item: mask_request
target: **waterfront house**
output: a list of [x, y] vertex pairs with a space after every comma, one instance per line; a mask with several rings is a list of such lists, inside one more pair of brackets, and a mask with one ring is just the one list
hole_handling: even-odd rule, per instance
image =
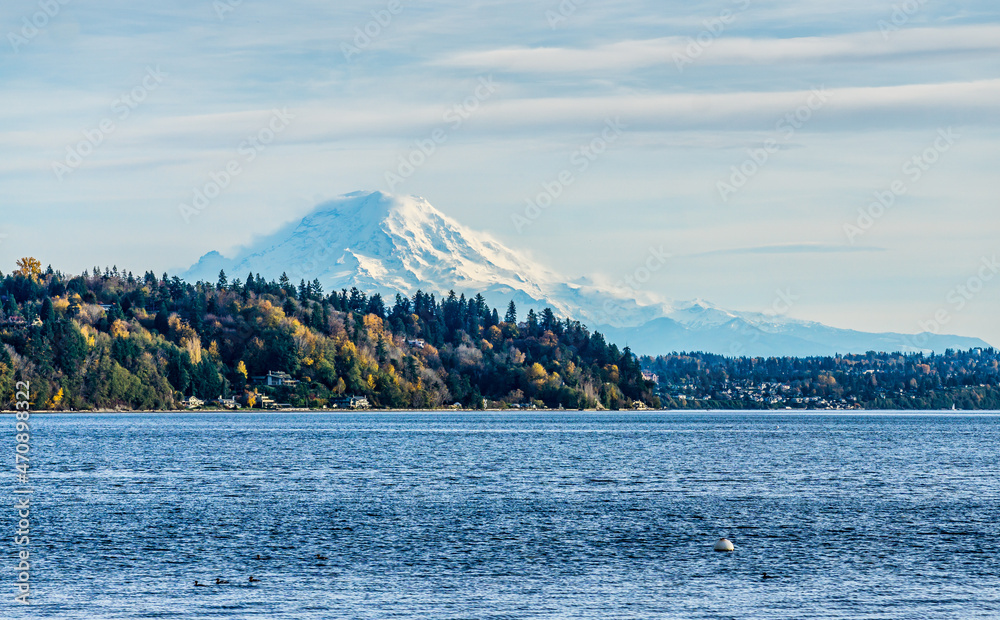
[[193, 395], [188, 398], [181, 401], [181, 404], [188, 409], [193, 409], [198, 408], [204, 405], [205, 401], [202, 400]]
[[366, 396], [355, 396], [342, 396], [331, 398], [329, 402], [332, 407], [343, 409], [366, 409], [370, 407], [370, 404]]

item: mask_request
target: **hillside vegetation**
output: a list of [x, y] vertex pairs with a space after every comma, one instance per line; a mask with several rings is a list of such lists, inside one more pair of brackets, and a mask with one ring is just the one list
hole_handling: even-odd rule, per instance
[[[147, 410], [177, 408], [181, 400], [194, 395], [204, 401], [233, 396], [244, 406], [260, 405], [264, 397], [299, 407], [324, 407], [339, 395], [366, 396], [374, 407], [412, 408], [522, 406], [611, 409], [658, 404], [634, 356], [573, 320], [557, 318], [550, 309], [530, 310], [522, 322], [512, 302], [502, 317], [482, 299], [417, 293], [411, 299], [398, 296], [390, 303], [356, 289], [325, 294], [318, 282], [266, 281], [257, 275], [230, 281], [223, 272], [215, 283], [191, 283], [147, 271], [141, 278], [109, 267], [73, 276], [41, 267], [36, 259], [22, 259], [14, 273], [0, 276], [0, 394], [10, 409], [16, 381], [30, 381], [32, 408], [54, 410], [112, 408]], [[253, 379], [271, 372], [288, 373], [296, 383], [290, 387], [262, 387]]]

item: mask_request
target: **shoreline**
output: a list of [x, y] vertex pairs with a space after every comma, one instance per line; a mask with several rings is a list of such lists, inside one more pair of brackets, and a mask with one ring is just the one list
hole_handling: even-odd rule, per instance
[[[771, 415], [794, 415], [813, 414], [836, 415], [857, 415], [886, 413], [920, 415], [955, 415], [1000, 414], [1000, 410], [990, 409], [829, 409], [626, 409], [616, 410], [594, 409], [457, 409], [319, 409], [297, 408], [271, 409], [207, 409], [133, 410], [99, 409], [70, 411], [66, 410], [27, 410], [32, 415], [85, 414], [176, 414], [199, 413], [211, 414], [224, 413], [240, 414], [249, 413], [259, 413], [280, 414], [284, 413], [353, 414], [369, 413], [373, 414], [396, 413], [600, 413], [633, 414], [649, 413], [668, 414], [688, 413], [695, 414], [722, 414], [733, 413]], [[0, 410], [0, 415], [23, 413], [23, 410]]]

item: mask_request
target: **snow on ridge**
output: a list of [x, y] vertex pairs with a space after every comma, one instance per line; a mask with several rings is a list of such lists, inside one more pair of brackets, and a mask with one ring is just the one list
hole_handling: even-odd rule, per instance
[[[505, 306], [508, 299], [499, 299], [500, 291], [509, 289], [510, 297], [540, 307], [548, 304], [564, 315], [592, 322], [607, 318], [600, 308], [606, 298], [619, 298], [618, 306], [625, 308], [629, 303], [619, 294], [593, 286], [569, 285], [567, 279], [541, 266], [487, 234], [471, 230], [436, 209], [425, 199], [414, 196], [398, 196], [377, 192], [355, 192], [319, 204], [299, 221], [254, 241], [229, 260], [215, 252], [207, 253], [183, 275], [190, 280], [215, 281], [221, 268], [234, 279], [250, 272], [274, 279], [285, 273], [294, 281], [318, 279], [327, 291], [353, 287], [411, 295], [417, 290], [441, 293], [453, 289], [470, 295], [489, 290], [498, 298], [489, 300], [494, 306]], [[651, 307], [639, 313], [622, 310], [608, 320], [623, 324], [649, 318]]]
[[[293, 281], [318, 279], [327, 291], [354, 287], [410, 295], [419, 290], [442, 293], [451, 289], [471, 295], [489, 290], [492, 294], [491, 304], [500, 307], [514, 297], [537, 308], [548, 304], [561, 315], [573, 317], [593, 325], [635, 326], [663, 316], [693, 328], [719, 325], [740, 317], [701, 300], [677, 303], [658, 297], [642, 302], [587, 278], [572, 281], [540, 265], [485, 233], [471, 230], [443, 213], [419, 196], [398, 196], [377, 191], [351, 193], [319, 204], [297, 223], [292, 223], [242, 249], [233, 259], [226, 259], [214, 251], [204, 255], [184, 276], [189, 279], [216, 280], [219, 269], [225, 269], [232, 279], [251, 271], [273, 279], [286, 272]], [[508, 291], [507, 299], [500, 298], [501, 291]]]
[[808, 351], [823, 352], [851, 341], [854, 348], [880, 349], [884, 342], [903, 342], [899, 334], [865, 334], [762, 312], [732, 312], [704, 300], [674, 301], [650, 295], [640, 301], [625, 290], [617, 290], [587, 277], [569, 280], [488, 235], [465, 227], [417, 196], [395, 196], [380, 192], [355, 192], [319, 204], [304, 218], [250, 243], [230, 259], [214, 251], [205, 254], [182, 276], [186, 279], [214, 282], [223, 268], [232, 280], [251, 272], [275, 280], [284, 272], [294, 281], [318, 279], [327, 292], [355, 287], [368, 292], [380, 292], [391, 298], [396, 292], [409, 296], [419, 290], [441, 296], [451, 289], [469, 296], [482, 293], [490, 304], [502, 311], [511, 299], [518, 305], [522, 317], [529, 306], [539, 310], [548, 305], [560, 315], [573, 318], [632, 344], [637, 352], [659, 353], [664, 346], [731, 354], [734, 342], [750, 352], [791, 351], [792, 343], [808, 347]]

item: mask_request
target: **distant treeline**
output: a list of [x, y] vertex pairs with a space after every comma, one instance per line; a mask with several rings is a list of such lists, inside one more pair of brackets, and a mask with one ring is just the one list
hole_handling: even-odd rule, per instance
[[[479, 295], [470, 299], [452, 292], [440, 298], [419, 291], [411, 299], [397, 295], [390, 305], [380, 296], [353, 289], [325, 293], [319, 282], [268, 281], [255, 274], [231, 280], [222, 272], [215, 283], [192, 283], [147, 271], [141, 278], [111, 267], [72, 276], [41, 267], [37, 259], [25, 258], [11, 275], [0, 274], [0, 396], [8, 409], [13, 404], [15, 381], [30, 381], [32, 408], [57, 410], [105, 408], [152, 409], [176, 408], [181, 400], [193, 396], [206, 401], [229, 396], [246, 406], [272, 400], [300, 407], [322, 407], [339, 395], [366, 396], [375, 407], [413, 408], [519, 406], [614, 409], [659, 404], [630, 349], [621, 350], [574, 320], [557, 318], [551, 309], [529, 310], [522, 322], [512, 301], [503, 317]], [[288, 374], [290, 386], [266, 387], [258, 379], [271, 372]]]
[[1000, 409], [1000, 355], [994, 348], [965, 351], [948, 350], [935, 355], [867, 352], [867, 354], [800, 358], [734, 358], [702, 353], [681, 353], [640, 359], [643, 368], [655, 374], [658, 380], [658, 389], [665, 406], [704, 408], [764, 408], [805, 407], [844, 404], [870, 409], [951, 409]]

